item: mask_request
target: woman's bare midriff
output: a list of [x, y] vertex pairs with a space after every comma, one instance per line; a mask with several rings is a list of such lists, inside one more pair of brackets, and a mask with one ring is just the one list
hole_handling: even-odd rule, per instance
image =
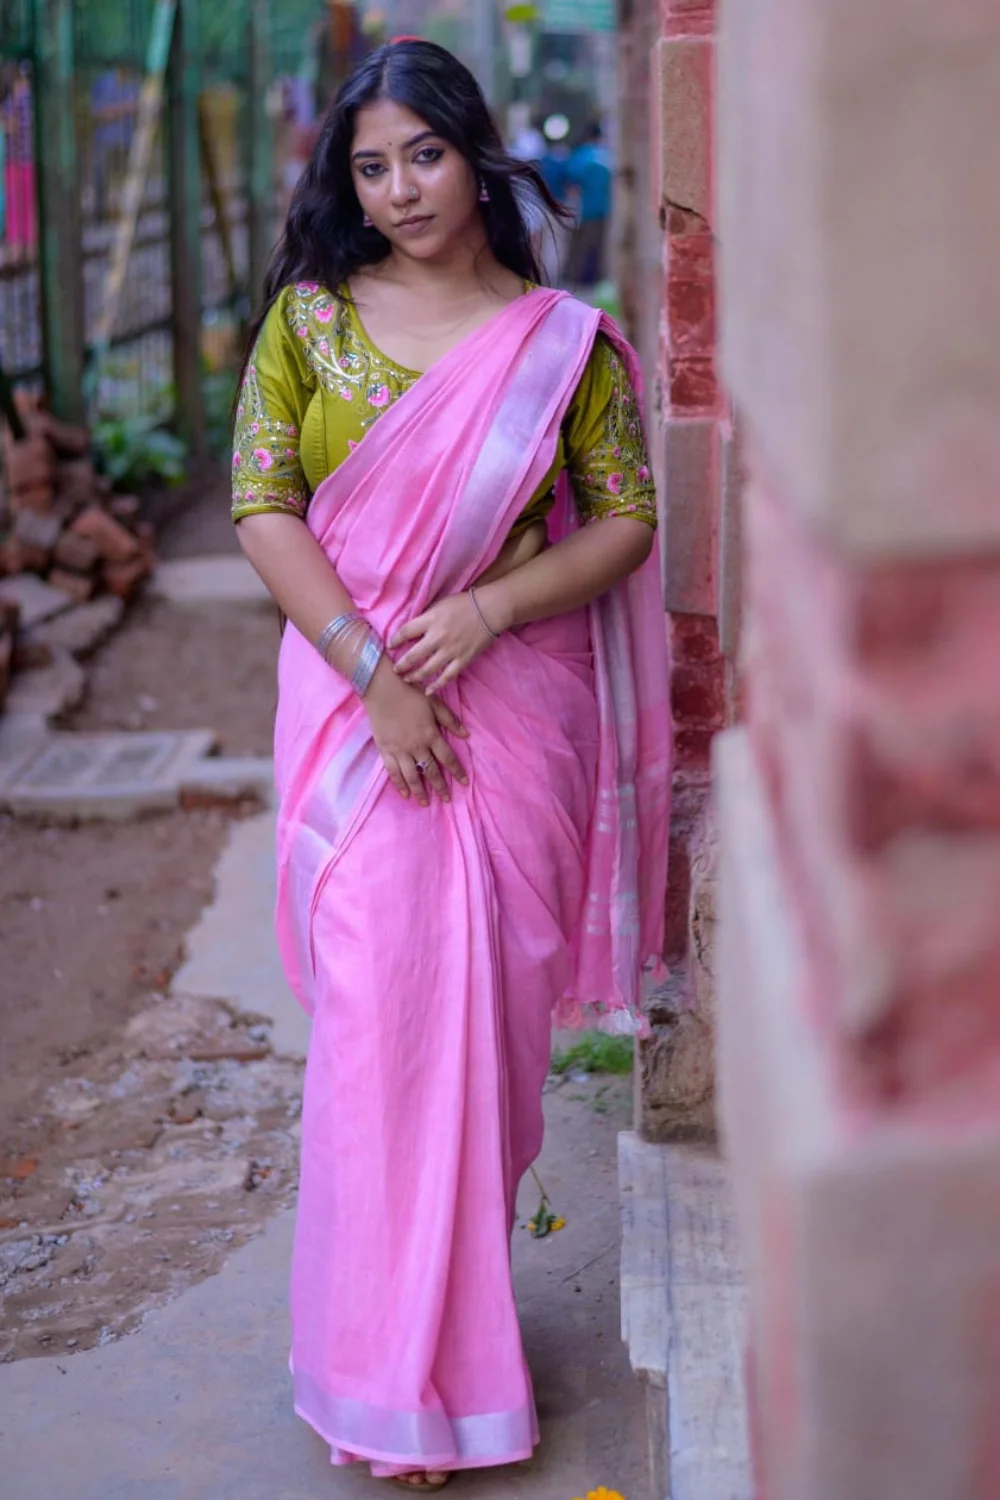
[[539, 555], [547, 545], [547, 528], [543, 521], [534, 522], [521, 533], [508, 539], [495, 561], [475, 580], [474, 587], [503, 578]]

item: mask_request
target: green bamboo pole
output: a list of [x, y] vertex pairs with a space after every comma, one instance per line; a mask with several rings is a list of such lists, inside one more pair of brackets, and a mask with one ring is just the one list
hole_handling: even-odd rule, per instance
[[136, 128], [132, 139], [121, 207], [108, 262], [101, 304], [93, 333], [88, 379], [88, 394], [95, 396], [99, 387], [101, 369], [109, 351], [125, 288], [128, 267], [137, 231], [156, 142], [163, 114], [167, 68], [172, 46], [179, 0], [157, 0], [147, 45], [145, 73], [140, 96]]
[[202, 193], [199, 124], [200, 65], [197, 23], [197, 0], [178, 0], [168, 72], [168, 127], [171, 252], [173, 353], [177, 428], [195, 456], [204, 450], [205, 428], [201, 358], [202, 296], [202, 251], [201, 218]]
[[66, 421], [84, 420], [84, 335], [82, 225], [75, 120], [74, 0], [33, 0], [35, 132], [38, 192], [40, 273], [45, 380], [53, 411]]

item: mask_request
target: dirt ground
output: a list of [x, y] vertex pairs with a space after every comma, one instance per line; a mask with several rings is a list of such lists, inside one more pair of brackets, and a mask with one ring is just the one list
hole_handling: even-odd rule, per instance
[[[80, 730], [161, 730], [213, 729], [218, 735], [222, 752], [228, 755], [270, 755], [276, 698], [275, 669], [280, 638], [277, 612], [221, 606], [213, 609], [179, 610], [161, 601], [146, 599], [133, 606], [126, 628], [114, 637], [91, 663], [87, 699], [67, 727]], [[201, 501], [176, 517], [159, 540], [159, 555], [170, 559], [237, 551], [236, 533], [229, 517], [228, 483], [220, 479], [208, 484]]]
[[222, 606], [210, 609], [180, 610], [162, 601], [150, 600], [135, 604], [125, 628], [108, 643], [92, 664], [86, 702], [68, 723], [76, 730], [215, 730], [225, 755], [271, 755], [276, 698], [275, 669], [280, 638], [277, 612]]
[[135, 1016], [102, 1047], [92, 1047], [60, 1076], [42, 1078], [30, 1123], [35, 1127], [28, 1151], [0, 1166], [0, 1361], [93, 1346], [130, 1331], [148, 1308], [210, 1274], [278, 1208], [291, 1203], [295, 1188], [302, 1065], [272, 1056], [264, 1018], [239, 1014], [221, 1002], [153, 994]]
[[[0, 1359], [46, 1351], [53, 1339], [85, 1346], [127, 1328], [141, 1290], [168, 1293], [174, 1282], [205, 1274], [293, 1190], [287, 1114], [297, 1111], [297, 1068], [271, 1058], [265, 1035], [223, 1007], [172, 1019], [180, 1048], [150, 1049], [147, 1038], [172, 1012], [162, 993], [184, 956], [184, 937], [212, 897], [214, 871], [233, 813], [194, 809], [129, 823], [50, 827], [0, 817], [0, 1300], [6, 1296]], [[214, 729], [226, 754], [268, 755], [271, 747], [278, 623], [268, 612], [227, 609], [191, 612], [140, 600], [117, 635], [89, 661], [87, 699], [65, 727], [72, 729]], [[176, 524], [177, 549], [166, 535], [164, 552], [218, 551], [233, 544], [214, 494]], [[117, 1240], [114, 1225], [123, 1197], [132, 1199], [148, 1227]], [[191, 1244], [175, 1244], [181, 1224]]]

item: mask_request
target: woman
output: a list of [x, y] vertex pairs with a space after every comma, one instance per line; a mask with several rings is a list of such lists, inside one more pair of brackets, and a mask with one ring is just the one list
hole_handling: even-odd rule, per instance
[[670, 749], [663, 619], [653, 552], [655, 517], [630, 353], [611, 324], [564, 294], [542, 290], [514, 193], [546, 193], [533, 169], [507, 158], [472, 75], [442, 48], [409, 39], [373, 54], [339, 92], [295, 197], [267, 282], [267, 302], [238, 405], [234, 507], [242, 546], [289, 621], [281, 649], [277, 732], [279, 938], [290, 983], [314, 1019], [304, 1098], [300, 1205], [293, 1271], [293, 1368], [297, 1410], [330, 1444], [335, 1465], [359, 1461], [414, 1488], [438, 1488], [452, 1471], [527, 1459], [539, 1437], [511, 1287], [509, 1253], [517, 1183], [539, 1152], [552, 1011], [630, 1028], [642, 963], [660, 950]]

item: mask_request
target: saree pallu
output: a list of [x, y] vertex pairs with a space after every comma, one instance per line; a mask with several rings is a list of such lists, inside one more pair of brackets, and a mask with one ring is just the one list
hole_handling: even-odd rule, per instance
[[[403, 802], [387, 779], [361, 703], [291, 626], [282, 645], [277, 729], [279, 941], [291, 986], [314, 1020], [304, 1095], [301, 1191], [292, 1278], [292, 1365], [297, 1410], [330, 1444], [334, 1464], [367, 1459], [376, 1474], [480, 1467], [528, 1458], [539, 1437], [511, 1285], [510, 1240], [518, 1181], [542, 1148], [542, 1097], [553, 1017], [629, 1030], [639, 1023], [641, 970], [661, 951], [670, 771], [666, 646], [657, 564], [654, 560], [595, 605], [503, 635], [444, 694], [471, 737], [454, 742], [471, 780], [448, 804]], [[553, 463], [560, 423], [602, 325], [639, 381], [631, 352], [601, 315], [560, 293], [536, 291], [517, 300], [445, 357], [390, 409], [314, 497], [307, 520], [357, 607], [386, 638], [436, 598], [465, 589], [496, 557], [512, 524]], [[555, 539], [575, 524], [565, 486], [551, 526]]]

